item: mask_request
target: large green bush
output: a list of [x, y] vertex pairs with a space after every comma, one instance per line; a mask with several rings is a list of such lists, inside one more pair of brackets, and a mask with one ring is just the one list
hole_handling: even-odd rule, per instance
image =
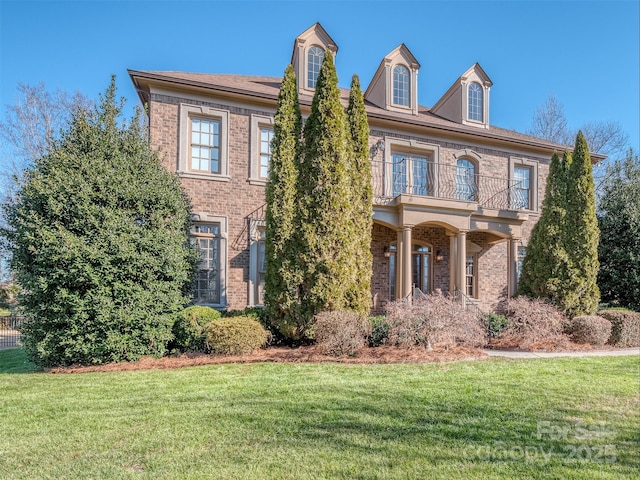
[[206, 351], [205, 344], [205, 337], [204, 328], [208, 323], [221, 317], [220, 312], [212, 308], [203, 306], [192, 306], [185, 309], [178, 314], [176, 321], [173, 326], [174, 339], [171, 346], [181, 351], [193, 351], [202, 352]]
[[259, 322], [251, 318], [239, 316], [237, 317], [221, 318], [205, 325], [206, 345], [211, 352], [224, 355], [237, 355], [248, 354], [265, 345], [268, 340], [268, 333]]
[[629, 310], [618, 309], [603, 310], [597, 313], [611, 322], [612, 326], [611, 334], [608, 343], [618, 347], [640, 347], [640, 313]]
[[640, 311], [640, 157], [630, 149], [625, 160], [616, 162], [607, 168], [607, 175], [604, 181], [599, 204], [598, 219], [601, 232], [599, 248], [600, 271], [598, 277], [598, 284], [602, 293], [602, 299], [610, 304], [626, 307], [632, 310]]
[[42, 366], [132, 361], [147, 355], [160, 356], [165, 353], [176, 314], [186, 304], [197, 254], [187, 241], [190, 219], [190, 207], [177, 178], [163, 168], [155, 152], [150, 149], [138, 115], [123, 125], [119, 122], [122, 106], [116, 99], [115, 79], [94, 111], [76, 111], [68, 129], [50, 153], [36, 161], [34, 167], [27, 171], [21, 188], [5, 209], [7, 228], [3, 231], [11, 250], [11, 267], [23, 289], [19, 302], [29, 320], [22, 329], [22, 341], [31, 360]]

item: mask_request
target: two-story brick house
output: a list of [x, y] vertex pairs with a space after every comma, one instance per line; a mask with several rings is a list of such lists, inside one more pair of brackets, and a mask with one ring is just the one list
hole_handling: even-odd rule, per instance
[[[516, 290], [519, 266], [530, 232], [539, 215], [550, 159], [554, 151], [561, 152], [564, 147], [489, 124], [491, 79], [477, 63], [460, 76], [431, 109], [418, 104], [417, 77], [420, 64], [403, 43], [383, 58], [364, 94], [369, 124], [374, 194], [372, 244], [373, 261], [372, 308], [379, 312], [387, 301], [409, 295], [415, 286], [423, 291], [461, 291], [486, 311]], [[165, 168], [177, 172], [192, 202], [195, 225], [193, 235], [204, 253], [195, 294], [195, 301], [221, 308], [239, 309], [262, 303], [264, 279], [264, 204], [274, 116], [281, 79], [269, 77], [132, 70], [128, 71], [143, 103], [148, 105], [151, 144], [160, 148]], [[299, 95], [303, 117], [308, 117], [320, 64], [326, 51], [336, 55], [339, 47], [318, 23], [296, 37], [291, 62], [297, 74]], [[341, 91], [345, 107], [348, 101], [348, 90]]]

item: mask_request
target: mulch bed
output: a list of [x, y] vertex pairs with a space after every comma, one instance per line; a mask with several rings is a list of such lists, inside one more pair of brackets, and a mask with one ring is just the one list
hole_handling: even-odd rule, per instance
[[216, 364], [273, 362], [282, 363], [304, 363], [333, 362], [349, 364], [390, 364], [413, 363], [438, 363], [465, 360], [478, 360], [490, 357], [479, 349], [464, 347], [453, 347], [435, 346], [431, 352], [421, 348], [405, 349], [388, 346], [362, 349], [357, 356], [332, 356], [323, 354], [317, 346], [304, 346], [295, 348], [279, 347], [271, 347], [259, 350], [249, 355], [231, 356], [210, 355], [198, 353], [183, 354], [176, 356], [158, 358], [146, 357], [136, 362], [122, 363], [115, 363], [92, 366], [78, 366], [60, 367], [49, 369], [49, 373], [73, 373], [171, 369], [194, 366]]

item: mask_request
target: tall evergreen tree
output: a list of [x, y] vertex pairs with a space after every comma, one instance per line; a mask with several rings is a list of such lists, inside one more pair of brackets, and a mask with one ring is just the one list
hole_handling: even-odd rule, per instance
[[355, 231], [351, 206], [351, 197], [349, 179], [348, 133], [345, 110], [340, 101], [337, 76], [331, 52], [326, 51], [318, 77], [310, 115], [304, 126], [304, 150], [298, 183], [300, 203], [299, 229], [302, 233], [300, 259], [304, 273], [302, 288], [302, 309], [299, 321], [305, 330], [315, 313], [325, 310], [338, 310], [348, 308], [349, 302], [346, 295], [354, 267], [353, 261], [349, 258], [351, 238], [362, 233]]
[[565, 235], [564, 230], [566, 215], [567, 170], [571, 160], [570, 152], [565, 151], [562, 161], [555, 152], [552, 157], [540, 219], [533, 228], [523, 263], [519, 286], [519, 294], [537, 298], [542, 298], [557, 304], [562, 304], [562, 297], [567, 284], [569, 272], [569, 258], [564, 241]]
[[369, 155], [369, 129], [362, 90], [358, 76], [354, 74], [351, 84], [347, 116], [350, 133], [349, 151], [352, 155], [349, 170], [352, 197], [351, 201], [354, 229], [357, 234], [353, 236], [352, 258], [355, 266], [351, 271], [353, 276], [351, 280], [352, 288], [348, 299], [350, 308], [357, 312], [367, 313], [370, 308], [372, 265], [371, 240], [373, 205], [371, 161]]
[[266, 260], [265, 303], [268, 317], [272, 323], [286, 337], [298, 337], [296, 318], [299, 309], [298, 286], [301, 281], [297, 264], [297, 256], [298, 238], [296, 238], [295, 221], [298, 207], [297, 194], [298, 162], [301, 132], [301, 118], [294, 69], [290, 64], [286, 69], [280, 89], [277, 107], [274, 119], [274, 137], [272, 143], [272, 153], [266, 195], [267, 206], [266, 217]]
[[564, 300], [566, 310], [571, 315], [594, 314], [599, 303], [600, 293], [597, 284], [597, 276], [599, 267], [598, 254], [599, 231], [596, 214], [595, 192], [590, 155], [585, 137], [580, 131], [577, 135], [572, 159], [567, 172], [567, 182], [565, 236], [566, 251], [570, 253], [571, 265], [570, 281]]
[[123, 106], [117, 99], [114, 78], [98, 106], [93, 112], [77, 110], [64, 134], [27, 172], [15, 199], [5, 207], [8, 228], [3, 231], [11, 247], [11, 266], [23, 290], [19, 303], [29, 319], [23, 331], [23, 339], [27, 353], [34, 362], [44, 366], [79, 363], [86, 364], [134, 360], [144, 355], [162, 355], [170, 338], [175, 313], [186, 304], [198, 253], [186, 243], [190, 220], [190, 205], [179, 184], [178, 178], [164, 169], [141, 128], [138, 115], [122, 127], [118, 122]]
[[598, 219], [600, 231], [599, 257], [600, 265], [598, 284], [601, 291], [603, 300], [638, 311], [640, 311], [640, 158], [630, 149], [625, 160], [609, 166], [599, 205]]

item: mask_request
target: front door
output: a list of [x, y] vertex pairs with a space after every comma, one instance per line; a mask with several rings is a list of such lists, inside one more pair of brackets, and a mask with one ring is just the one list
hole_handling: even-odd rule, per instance
[[418, 245], [415, 245], [412, 253], [412, 281], [414, 288], [418, 288], [424, 293], [429, 293], [431, 290], [431, 277], [430, 273], [431, 267], [431, 251], [430, 247]]

